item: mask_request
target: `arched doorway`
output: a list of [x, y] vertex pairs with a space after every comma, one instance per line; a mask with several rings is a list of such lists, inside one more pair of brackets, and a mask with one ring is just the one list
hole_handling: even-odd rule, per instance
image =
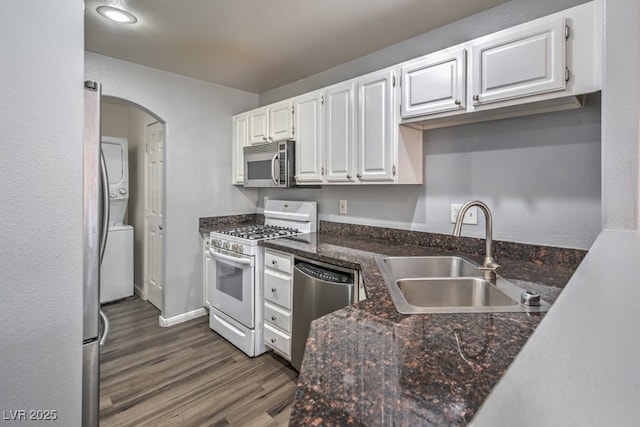
[[110, 96], [103, 96], [101, 104], [102, 136], [124, 138], [128, 141], [129, 175], [129, 199], [124, 223], [133, 227], [133, 270], [135, 293], [156, 306], [162, 313], [164, 310], [164, 255], [163, 230], [164, 194], [164, 147], [165, 123], [157, 115], [145, 108], [127, 100]]

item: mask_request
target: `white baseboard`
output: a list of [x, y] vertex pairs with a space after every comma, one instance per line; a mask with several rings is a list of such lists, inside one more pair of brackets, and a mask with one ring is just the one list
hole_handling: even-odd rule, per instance
[[204, 307], [185, 313], [175, 316], [169, 318], [165, 318], [161, 315], [159, 318], [159, 325], [162, 327], [168, 327], [191, 320], [192, 319], [207, 315], [208, 314]]
[[144, 291], [144, 287], [139, 286], [138, 284], [134, 284], [134, 293], [139, 296], [142, 300], [146, 301], [147, 299]]

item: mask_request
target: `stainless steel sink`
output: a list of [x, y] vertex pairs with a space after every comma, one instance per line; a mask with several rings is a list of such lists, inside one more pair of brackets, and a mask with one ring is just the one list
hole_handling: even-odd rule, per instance
[[519, 302], [512, 299], [482, 278], [456, 277], [457, 278], [402, 279], [397, 281], [397, 287], [410, 305], [421, 307], [472, 307], [495, 306], [515, 306]]
[[470, 313], [493, 312], [542, 312], [548, 310], [549, 305], [541, 299], [540, 306], [528, 306], [520, 303], [520, 296], [524, 290], [498, 275], [495, 280], [485, 280], [478, 264], [471, 260], [457, 256], [444, 256], [440, 257], [390, 257], [378, 259], [378, 264], [387, 284], [393, 301], [398, 311], [405, 314], [424, 313]]
[[395, 277], [409, 278], [430, 277], [482, 277], [482, 273], [477, 267], [478, 265], [458, 256], [436, 256], [428, 257], [425, 256], [421, 257], [386, 257], [384, 261], [390, 273]]

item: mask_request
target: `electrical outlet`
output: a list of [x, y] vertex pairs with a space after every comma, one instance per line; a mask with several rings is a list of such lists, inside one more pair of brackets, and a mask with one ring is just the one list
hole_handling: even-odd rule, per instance
[[[465, 216], [463, 220], [463, 224], [468, 224], [477, 225], [478, 221], [477, 217], [478, 215], [476, 206], [473, 206], [466, 211]], [[455, 223], [457, 219], [458, 213], [463, 204], [451, 204], [451, 223]]]
[[342, 214], [347, 214], [347, 200], [340, 200], [339, 213]]

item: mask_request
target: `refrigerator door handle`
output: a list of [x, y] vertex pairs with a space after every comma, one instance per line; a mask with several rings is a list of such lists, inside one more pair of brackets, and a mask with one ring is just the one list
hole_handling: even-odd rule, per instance
[[109, 320], [105, 313], [101, 310], [99, 312], [102, 325], [101, 332], [99, 339], [100, 348], [102, 348], [104, 345], [106, 341], [108, 334], [109, 334], [110, 324]]
[[102, 148], [100, 151], [100, 166], [102, 190], [102, 202], [103, 206], [102, 225], [100, 241], [100, 262], [102, 262], [107, 242], [108, 231], [110, 212], [109, 189], [109, 184], [106, 163]]

